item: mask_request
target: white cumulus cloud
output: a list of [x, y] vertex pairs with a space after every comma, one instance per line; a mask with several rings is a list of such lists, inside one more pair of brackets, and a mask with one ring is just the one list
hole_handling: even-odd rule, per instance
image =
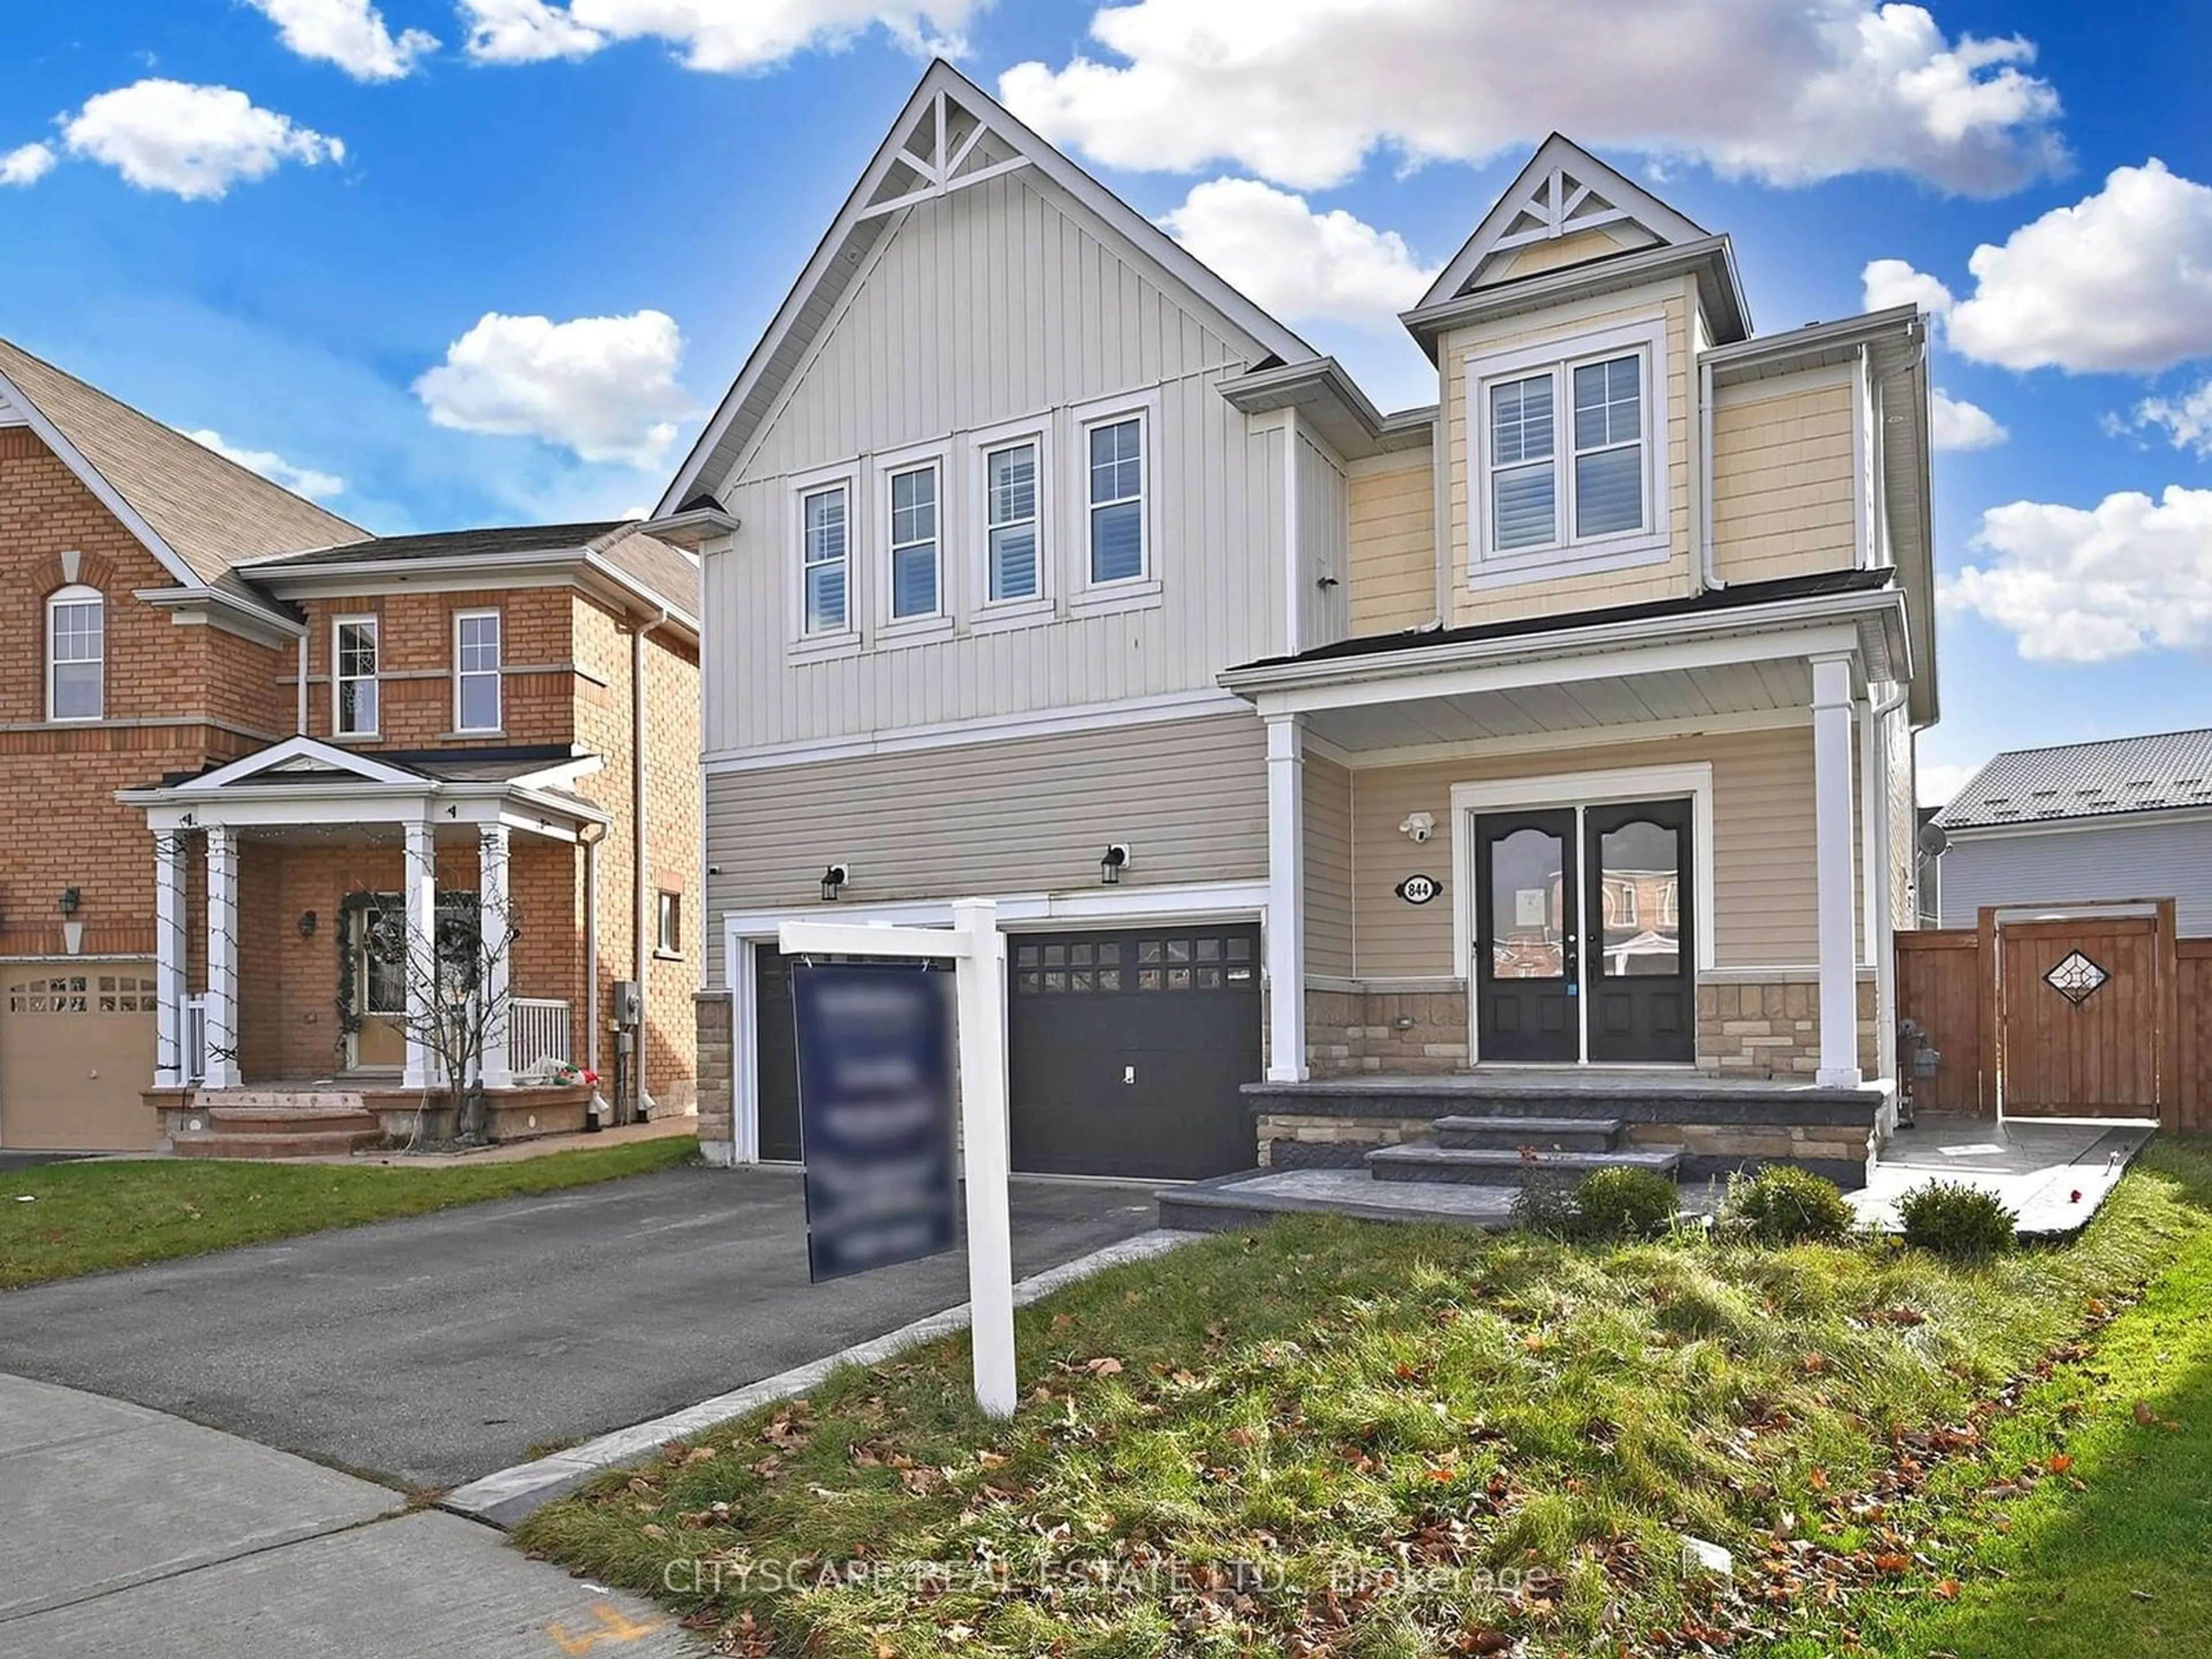
[[1939, 388], [1931, 392], [1930, 417], [1930, 443], [1936, 451], [1966, 451], [1984, 449], [2002, 445], [2010, 436], [2006, 428], [1979, 406], [1964, 400], [1953, 398]]
[[1591, 147], [1705, 162], [1723, 173], [1788, 185], [1868, 171], [1907, 173], [1956, 193], [2001, 194], [2063, 165], [2057, 92], [2032, 71], [2034, 47], [2022, 38], [1948, 37], [1923, 7], [1861, 0], [1588, 0], [1574, 5], [1513, 5], [1468, 0], [1388, 0], [1352, 7], [1336, 0], [1137, 0], [1095, 10], [1090, 28], [1103, 56], [1018, 64], [1000, 76], [1000, 91], [1015, 113], [1045, 135], [1114, 167], [1189, 171], [1226, 161], [1284, 185], [1316, 189], [1343, 182], [1379, 149], [1413, 161], [1479, 160], [1560, 130]]
[[1975, 288], [1954, 300], [1945, 284], [1899, 260], [1878, 260], [1866, 269], [1870, 304], [1881, 270], [1884, 291], [1942, 296], [1950, 345], [1969, 357], [2015, 369], [2054, 367], [2072, 372], [2154, 372], [2212, 352], [2212, 188], [2182, 177], [2154, 157], [2141, 167], [2117, 167], [2094, 195], [2050, 211], [2012, 233], [2002, 245], [1980, 245], [1967, 262]]
[[1316, 212], [1299, 196], [1249, 179], [1220, 179], [1193, 187], [1182, 206], [1165, 216], [1161, 223], [1191, 252], [1266, 309], [1284, 319], [1342, 321], [1374, 331], [1394, 327], [1397, 314], [1416, 302], [1437, 269], [1418, 260], [1398, 233], [1376, 228], [1342, 209]]
[[2212, 646], [2212, 490], [2169, 485], [2158, 500], [2133, 490], [2108, 495], [2094, 508], [2021, 501], [1986, 510], [1972, 546], [1983, 557], [1943, 585], [1941, 599], [1950, 610], [1977, 614], [2016, 635], [2021, 656], [2034, 660], [2100, 662], [2154, 649], [2199, 651]]
[[2190, 450], [2206, 459], [2212, 459], [2212, 379], [2177, 397], [2153, 396], [2143, 400], [2136, 406], [2132, 423], [2137, 428], [2160, 428], [2174, 448]]
[[216, 431], [204, 428], [187, 431], [185, 435], [236, 464], [295, 494], [320, 501], [344, 493], [345, 481], [337, 475], [295, 465], [277, 453], [233, 446]]
[[171, 192], [187, 199], [222, 198], [235, 182], [259, 179], [289, 160], [309, 165], [344, 158], [342, 141], [298, 125], [284, 115], [258, 107], [241, 91], [150, 77], [94, 96], [61, 124], [63, 141], [70, 154], [110, 165], [137, 188]]
[[675, 379], [685, 343], [673, 319], [650, 308], [626, 316], [586, 318], [556, 324], [545, 317], [488, 313], [449, 347], [445, 362], [418, 377], [413, 387], [435, 424], [460, 430], [536, 437], [573, 452], [581, 459], [653, 468], [663, 463], [682, 420], [696, 411], [693, 401]]
[[1867, 264], [1862, 273], [1864, 309], [1873, 312], [1912, 304], [1938, 321], [1948, 317], [1954, 302], [1952, 293], [1937, 277], [1918, 271], [1905, 260], [1883, 258]]
[[665, 41], [689, 68], [714, 71], [741, 71], [769, 67], [809, 48], [838, 46], [877, 27], [914, 50], [957, 52], [965, 48], [960, 33], [983, 0], [461, 0], [469, 53], [480, 61], [513, 63], [581, 57], [614, 42], [647, 38]]
[[0, 155], [0, 185], [27, 187], [44, 177], [56, 165], [58, 158], [52, 149], [44, 143], [30, 143]]
[[403, 78], [411, 71], [417, 58], [437, 49], [437, 39], [422, 29], [408, 28], [395, 35], [372, 0], [246, 0], [276, 25], [283, 45], [301, 57], [332, 63], [357, 81], [380, 82]]
[[1962, 787], [1980, 770], [1980, 767], [1951, 763], [1919, 762], [1915, 768], [1917, 802], [1922, 806], [1942, 806], [1948, 804]]

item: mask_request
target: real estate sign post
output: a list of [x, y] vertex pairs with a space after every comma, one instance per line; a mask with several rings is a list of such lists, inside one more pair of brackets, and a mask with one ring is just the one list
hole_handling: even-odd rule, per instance
[[[993, 1417], [1010, 1417], [1016, 1406], [1005, 1029], [1005, 946], [992, 901], [963, 900], [955, 903], [951, 930], [807, 921], [786, 922], [780, 929], [779, 947], [786, 955], [951, 959], [955, 969], [960, 1121], [964, 1159], [975, 1383], [978, 1407]], [[809, 1005], [794, 978], [804, 1122], [809, 1078], [826, 1079], [839, 1052], [869, 1062], [859, 1071], [896, 1070], [918, 1099], [927, 1096], [927, 1061], [919, 1050], [933, 1028], [921, 1000], [930, 994], [918, 976], [902, 990], [879, 975], [866, 981], [848, 976], [842, 982], [858, 994], [842, 1010]], [[869, 1248], [877, 1260], [847, 1253], [838, 1271], [849, 1273], [927, 1253], [929, 1168], [919, 1110], [888, 1140], [909, 1164], [887, 1171], [908, 1192], [896, 1235], [915, 1248], [898, 1247], [890, 1233]], [[860, 1036], [846, 1023], [877, 1000], [880, 1028]], [[813, 1152], [809, 1150], [810, 1256], [821, 1266], [815, 1243]], [[817, 1099], [836, 1099], [841, 1085], [816, 1083]]]

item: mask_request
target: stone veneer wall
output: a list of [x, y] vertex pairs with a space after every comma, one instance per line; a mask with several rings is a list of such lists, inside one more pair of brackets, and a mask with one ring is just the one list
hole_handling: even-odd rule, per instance
[[701, 991], [693, 995], [696, 1038], [697, 1129], [702, 1158], [709, 1164], [727, 1165], [734, 1160], [733, 1073], [730, 995], [724, 991]]
[[[1756, 1078], [1809, 1078], [1819, 1067], [1818, 981], [1815, 970], [1779, 971], [1754, 983], [1735, 980], [1700, 982], [1697, 991], [1698, 1069], [1717, 1075]], [[1857, 981], [1859, 1066], [1869, 1079], [1878, 1075], [1880, 1043], [1877, 1020], [1877, 985], [1870, 978]]]
[[1468, 1064], [1467, 994], [1463, 989], [1394, 991], [1309, 988], [1305, 1003], [1308, 1063], [1314, 1077], [1355, 1076], [1368, 1073], [1395, 1074], [1443, 1074], [1466, 1069]]

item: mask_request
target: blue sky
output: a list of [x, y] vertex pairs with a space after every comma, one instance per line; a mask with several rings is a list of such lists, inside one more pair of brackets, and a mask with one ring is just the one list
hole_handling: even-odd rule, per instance
[[1934, 380], [1961, 409], [1936, 469], [1946, 719], [1922, 744], [1932, 793], [1996, 749], [2212, 722], [2212, 127], [2200, 100], [2212, 9], [2188, 3], [1887, 6], [1847, 0], [1559, 0], [1542, 9], [1458, 0], [1135, 0], [1116, 6], [1021, 0], [89, 0], [82, 6], [1, 9], [0, 332], [179, 428], [207, 434], [377, 532], [617, 514], [650, 505], [936, 47], [1357, 374], [1386, 406], [1433, 400], [1424, 362], [1389, 319], [1461, 242], [1537, 139], [1560, 127], [1736, 245], [1757, 325], [1771, 331], [1905, 295], [1941, 310]]

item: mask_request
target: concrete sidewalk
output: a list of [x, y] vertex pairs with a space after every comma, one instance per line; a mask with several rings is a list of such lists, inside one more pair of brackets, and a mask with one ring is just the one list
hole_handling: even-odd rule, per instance
[[376, 1655], [533, 1659], [587, 1652], [619, 1659], [697, 1654], [703, 1650], [659, 1610], [520, 1555], [493, 1530], [448, 1514], [405, 1511], [395, 1492], [271, 1449], [141, 1407], [56, 1386], [0, 1375], [0, 1653], [88, 1659], [143, 1653], [222, 1655], [223, 1659], [375, 1659]]

